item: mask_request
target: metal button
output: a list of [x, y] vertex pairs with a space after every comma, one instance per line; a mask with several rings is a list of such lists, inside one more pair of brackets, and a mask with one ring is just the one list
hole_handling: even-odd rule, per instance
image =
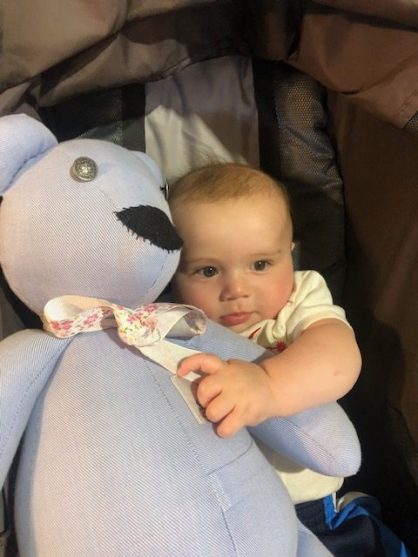
[[88, 157], [78, 157], [74, 162], [71, 168], [70, 172], [72, 176], [75, 180], [80, 181], [86, 182], [94, 180], [97, 175], [97, 166], [94, 160]]
[[165, 199], [167, 200], [168, 199], [169, 191], [169, 185], [167, 180], [166, 180], [163, 186], [160, 188], [163, 194]]

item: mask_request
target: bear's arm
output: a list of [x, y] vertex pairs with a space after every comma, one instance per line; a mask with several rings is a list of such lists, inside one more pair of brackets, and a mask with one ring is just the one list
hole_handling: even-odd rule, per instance
[[0, 341], [0, 486], [3, 484], [36, 400], [41, 392], [54, 369], [58, 359], [71, 339], [58, 339], [40, 330], [22, 330]]
[[[272, 418], [255, 427], [249, 428], [251, 433], [276, 451], [288, 457], [301, 465], [323, 474], [334, 476], [347, 476], [355, 474], [360, 466], [361, 456], [359, 441], [355, 430], [347, 415], [337, 403], [330, 403], [284, 418]], [[207, 330], [203, 335], [194, 337], [186, 341], [173, 341], [195, 350], [213, 353], [225, 360], [233, 358], [256, 362], [266, 357], [266, 351], [254, 343], [235, 333], [209, 320]]]

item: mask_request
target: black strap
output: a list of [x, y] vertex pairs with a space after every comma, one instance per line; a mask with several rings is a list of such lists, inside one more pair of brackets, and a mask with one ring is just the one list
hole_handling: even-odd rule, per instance
[[71, 98], [62, 103], [49, 107], [40, 108], [39, 112], [42, 119], [60, 141], [71, 139], [78, 137], [84, 137], [108, 140], [132, 150], [145, 150], [144, 116], [145, 110], [145, 93], [144, 86], [140, 84], [132, 84], [117, 88], [91, 92]]

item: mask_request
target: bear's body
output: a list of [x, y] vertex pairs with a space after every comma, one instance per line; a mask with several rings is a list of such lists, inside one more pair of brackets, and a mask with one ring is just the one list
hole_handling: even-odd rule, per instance
[[120, 341], [115, 330], [81, 335], [73, 339], [65, 349], [35, 406], [26, 434], [21, 457], [16, 502], [18, 530], [20, 534], [22, 555], [58, 556], [62, 557], [140, 555], [156, 557], [181, 556], [233, 556], [237, 550], [235, 546], [252, 544], [242, 555], [274, 555], [277, 549], [284, 555], [294, 555], [296, 532], [293, 511], [284, 489], [273, 472], [269, 475], [262, 457], [246, 431], [226, 441], [216, 436], [209, 424], [198, 424], [172, 385], [169, 372], [143, 359], [138, 364], [138, 352]]

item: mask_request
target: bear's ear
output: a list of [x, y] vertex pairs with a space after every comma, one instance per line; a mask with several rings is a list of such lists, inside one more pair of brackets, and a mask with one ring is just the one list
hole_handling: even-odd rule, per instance
[[16, 175], [25, 164], [32, 159], [41, 155], [57, 144], [57, 140], [53, 134], [39, 121], [24, 114], [14, 114], [5, 116], [0, 118], [0, 195], [2, 195], [11, 185]]

